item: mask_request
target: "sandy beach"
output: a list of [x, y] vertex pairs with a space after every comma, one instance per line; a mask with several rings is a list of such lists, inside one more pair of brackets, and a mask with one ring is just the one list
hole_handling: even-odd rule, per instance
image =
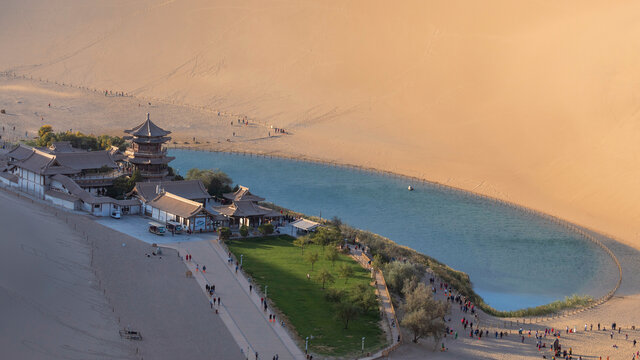
[[[170, 249], [164, 257], [146, 257], [152, 250], [150, 245], [103, 226], [84, 216], [65, 213], [0, 190], [0, 223], [3, 229], [2, 255], [2, 292], [0, 309], [3, 320], [1, 342], [3, 355], [9, 358], [40, 359], [104, 359], [181, 358], [204, 359], [214, 355], [218, 359], [242, 359], [240, 349], [220, 319], [210, 311], [208, 301], [197, 283], [184, 277], [186, 266]], [[119, 330], [125, 327], [140, 331], [143, 337], [142, 342], [120, 339]]]

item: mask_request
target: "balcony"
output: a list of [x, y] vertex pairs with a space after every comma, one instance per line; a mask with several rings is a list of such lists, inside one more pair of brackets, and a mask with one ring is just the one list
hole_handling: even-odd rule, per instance
[[162, 148], [160, 151], [144, 150], [139, 149], [135, 151], [130, 148], [125, 151], [125, 155], [129, 156], [138, 157], [149, 157], [166, 156], [167, 152], [167, 148]]

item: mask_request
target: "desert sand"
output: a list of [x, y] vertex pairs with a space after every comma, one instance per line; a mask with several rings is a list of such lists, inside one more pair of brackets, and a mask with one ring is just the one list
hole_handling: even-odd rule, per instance
[[[462, 1], [444, 2], [411, 0], [402, 2], [340, 1], [169, 1], [161, 0], [84, 2], [79, 0], [60, 2], [10, 0], [3, 2], [0, 65], [0, 106], [8, 113], [0, 115], [3, 140], [33, 136], [40, 125], [51, 124], [57, 129], [122, 135], [122, 130], [140, 124], [148, 111], [157, 124], [173, 131], [178, 144], [222, 150], [251, 151], [360, 165], [415, 176], [518, 203], [594, 229], [640, 250], [640, 166], [640, 125], [638, 107], [640, 27], [636, 26], [640, 3], [631, 1]], [[579, 329], [587, 322], [636, 321], [639, 300], [634, 289], [596, 309], [566, 320]], [[497, 347], [483, 342], [461, 346], [460, 357], [511, 358], [515, 343]], [[604, 334], [576, 334], [574, 347], [594, 356], [614, 350]], [[286, 129], [289, 134], [273, 136], [272, 126]], [[521, 356], [542, 357], [527, 346]], [[625, 357], [631, 358], [627, 343], [619, 342]], [[250, 120], [249, 127], [236, 124], [239, 118]], [[553, 326], [565, 326], [560, 319]]]
[[[497, 0], [440, 2], [432, 1], [375, 2], [367, 1], [209, 1], [94, 1], [90, 6], [79, 0], [60, 2], [10, 0], [3, 2], [1, 39], [0, 70], [94, 89], [109, 90], [214, 110], [203, 114], [154, 111], [155, 120], [188, 138], [199, 133], [208, 140], [231, 138], [231, 134], [196, 131], [217, 121], [217, 111], [247, 117], [253, 121], [287, 129], [295, 135], [264, 141], [267, 131], [253, 134], [254, 144], [239, 141], [232, 147], [358, 164], [425, 178], [519, 203], [567, 219], [611, 235], [632, 246], [640, 247], [640, 206], [638, 154], [640, 136], [637, 106], [640, 29], [634, 22], [640, 12], [638, 1], [568, 1], [562, 2]], [[111, 126], [114, 133], [122, 129], [122, 112], [134, 114], [132, 109], [119, 111], [116, 99], [106, 114], [95, 108], [68, 107], [46, 118], [69, 121], [68, 127], [96, 133]], [[74, 98], [58, 98], [49, 92], [50, 101], [72, 103]], [[44, 110], [26, 112], [25, 116], [39, 119]]]
[[[215, 355], [217, 359], [242, 359], [240, 349], [218, 316], [210, 311], [208, 301], [197, 283], [184, 277], [186, 267], [174, 251], [163, 257], [146, 257], [152, 250], [150, 245], [96, 223], [86, 216], [67, 213], [0, 190], [0, 224], [2, 228], [0, 294], [0, 313], [2, 320], [0, 343], [3, 358], [28, 359], [101, 359], [183, 358], [202, 359]], [[126, 327], [139, 331], [143, 337], [142, 342], [120, 339], [119, 330]]]
[[0, 329], [0, 345], [3, 358], [42, 359], [63, 359], [76, 358], [109, 359], [114, 358], [135, 359], [135, 345], [119, 339], [117, 318], [98, 285], [98, 280], [90, 265], [90, 249], [78, 233], [73, 233], [66, 224], [36, 204], [27, 203], [0, 190], [0, 222], [2, 229], [0, 272], [0, 315], [2, 322]]

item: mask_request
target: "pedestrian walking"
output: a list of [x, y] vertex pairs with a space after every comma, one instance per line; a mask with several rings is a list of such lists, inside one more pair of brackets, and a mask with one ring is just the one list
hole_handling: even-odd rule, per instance
[[207, 266], [203, 265], [202, 270], [203, 273], [206, 273], [206, 267]]
[[252, 286], [253, 285], [249, 284], [249, 288], [250, 294], [252, 291]]

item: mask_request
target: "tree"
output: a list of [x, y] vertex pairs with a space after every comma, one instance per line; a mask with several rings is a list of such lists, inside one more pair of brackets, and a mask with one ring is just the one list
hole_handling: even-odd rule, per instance
[[445, 324], [443, 320], [449, 309], [449, 304], [434, 299], [431, 292], [424, 283], [409, 283], [403, 290], [405, 297], [405, 302], [402, 306], [405, 314], [400, 324], [410, 329], [413, 334], [413, 342], [417, 342], [421, 338], [428, 336], [433, 336], [436, 346], [443, 335], [445, 331]]
[[365, 284], [361, 283], [354, 287], [350, 296], [352, 303], [357, 305], [362, 309], [368, 312], [369, 311], [375, 309], [378, 305], [378, 300], [374, 292], [372, 287]]
[[73, 133], [68, 131], [55, 133], [50, 125], [43, 125], [38, 131], [38, 138], [36, 142], [37, 146], [50, 146], [53, 142], [62, 141], [69, 141], [73, 147], [87, 150], [110, 149], [111, 146], [117, 146], [122, 152], [126, 147], [126, 143], [124, 139], [120, 137], [115, 137], [107, 135], [101, 135], [97, 137], [93, 135], [86, 135], [79, 132]]
[[42, 138], [45, 134], [54, 132], [53, 131], [53, 129], [51, 125], [42, 125], [38, 131], [38, 137]]
[[332, 246], [327, 251], [325, 255], [325, 258], [332, 263], [332, 268], [334, 267], [335, 261], [339, 259], [339, 254], [338, 249]]
[[350, 302], [346, 301], [342, 301], [336, 305], [336, 317], [341, 320], [344, 324], [347, 330], [349, 321], [354, 319], [358, 316], [359, 312], [358, 307]]
[[303, 236], [296, 238], [293, 242], [294, 245], [301, 248], [301, 254], [304, 255], [304, 248], [308, 242], [308, 236]]
[[308, 253], [306, 257], [306, 260], [311, 263], [312, 269], [311, 269], [313, 272], [313, 268], [316, 261], [317, 262], [319, 258], [319, 255], [316, 253]]
[[335, 279], [333, 275], [327, 270], [326, 269], [322, 269], [317, 275], [318, 281], [322, 282], [322, 288], [324, 291], [325, 285], [325, 283], [330, 283], [330, 284], [335, 282]]
[[123, 198], [125, 194], [131, 191], [130, 186], [129, 178], [126, 176], [121, 176], [113, 180], [113, 185], [107, 189], [107, 196], [114, 198]]
[[231, 230], [227, 227], [223, 227], [219, 229], [219, 238], [220, 240], [225, 241], [229, 240], [232, 234]]
[[261, 234], [264, 235], [269, 235], [273, 233], [274, 232], [274, 228], [273, 224], [269, 223], [265, 223], [260, 225], [259, 225], [258, 229]]
[[249, 229], [246, 225], [242, 225], [239, 230], [240, 235], [244, 237], [247, 237], [249, 233]]
[[353, 276], [354, 272], [353, 267], [347, 264], [343, 264], [339, 267], [338, 272], [340, 276], [341, 277], [345, 279], [345, 284], [346, 284], [349, 278]]
[[143, 179], [140, 170], [136, 169], [136, 171], [135, 169], [130, 177], [129, 176], [128, 182], [128, 186], [129, 190], [127, 192], [132, 191], [135, 186], [137, 182], [141, 182]]
[[140, 171], [136, 169], [131, 176], [121, 176], [113, 180], [113, 185], [107, 189], [107, 196], [120, 199], [124, 198], [124, 195], [132, 191], [136, 184], [138, 182], [142, 181], [142, 177]]
[[329, 288], [325, 293], [325, 299], [330, 302], [337, 303], [341, 302], [345, 297], [345, 291], [340, 289], [333, 289]]
[[332, 244], [336, 245], [340, 243], [341, 239], [340, 230], [333, 226], [327, 227], [322, 226], [318, 228], [314, 234], [312, 239], [315, 244], [322, 246], [323, 251], [324, 253], [325, 246]]
[[379, 254], [375, 254], [372, 260], [372, 267], [376, 270], [381, 270], [384, 266], [384, 261], [381, 255]]
[[224, 194], [232, 191], [231, 185], [233, 180], [225, 173], [217, 169], [206, 169], [204, 170], [196, 168], [192, 168], [187, 172], [186, 177], [187, 180], [200, 180], [207, 189], [210, 195], [220, 197]]
[[390, 288], [398, 292], [402, 291], [405, 282], [415, 277], [421, 277], [422, 272], [419, 267], [411, 263], [406, 263], [398, 261], [394, 261], [389, 263], [385, 265], [385, 279]]

